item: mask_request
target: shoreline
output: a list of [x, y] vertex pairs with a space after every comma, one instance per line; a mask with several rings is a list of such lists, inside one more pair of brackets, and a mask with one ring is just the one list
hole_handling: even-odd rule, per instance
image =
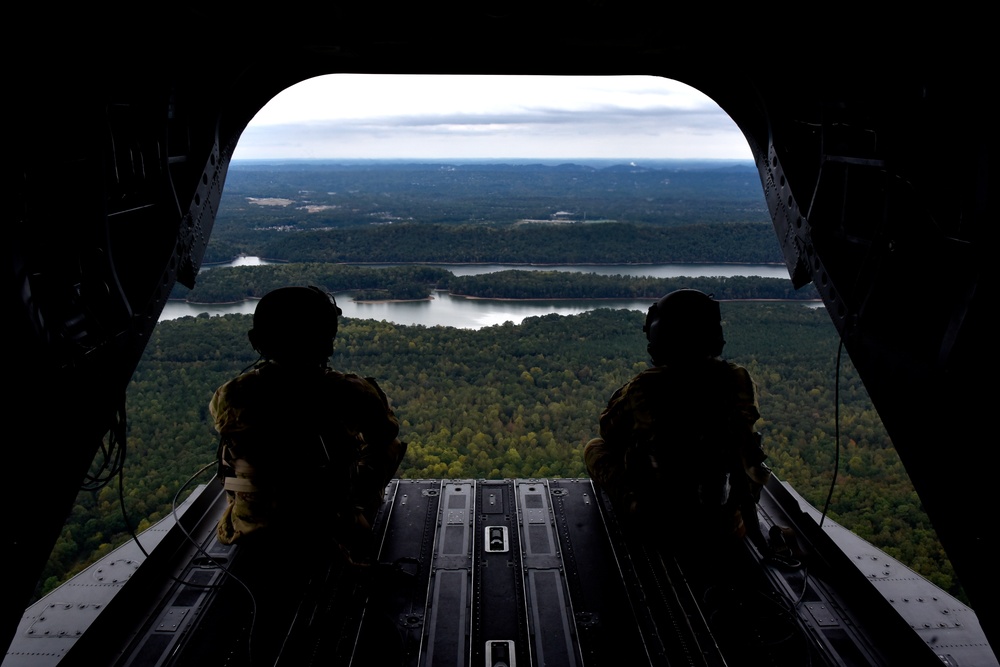
[[[434, 300], [434, 292], [446, 294], [457, 299], [476, 300], [490, 300], [502, 302], [581, 301], [644, 301], [648, 299], [656, 300], [660, 296], [552, 296], [526, 297], [482, 296], [452, 292], [445, 289], [432, 289], [432, 294], [424, 298], [410, 299], [375, 298], [370, 299], [351, 297], [350, 302], [365, 304], [415, 303]], [[630, 263], [614, 262], [610, 263], [588, 262], [569, 264], [558, 262], [551, 263], [531, 262], [498, 264], [494, 262], [448, 262], [426, 261], [422, 262], [393, 263], [379, 262], [334, 262], [330, 264], [342, 266], [373, 267], [421, 266], [428, 267], [471, 267], [510, 266], [516, 271], [517, 267], [554, 268], [572, 266], [600, 268], [619, 267], [624, 269], [661, 266], [661, 264], [644, 262]], [[786, 266], [782, 263], [776, 262], [756, 263], [715, 261], [717, 262], [689, 262], [682, 264], [688, 266], [727, 266], [731, 267], [752, 266], [776, 268]], [[169, 299], [167, 300], [194, 306], [235, 306], [260, 297], [249, 297], [240, 301], [204, 302], [182, 299]], [[768, 301], [813, 302], [819, 299], [721, 299], [731, 301]], [[236, 259], [246, 259], [279, 264], [288, 262], [257, 257], [241, 256]], [[356, 290], [345, 290], [340, 293], [348, 293]]]
[[[718, 261], [665, 263], [661, 262], [648, 262], [634, 263], [612, 262], [608, 263], [594, 262], [519, 262], [497, 261], [470, 262], [454, 261], [377, 262], [360, 262], [344, 261], [331, 264], [342, 266], [373, 267], [424, 266], [438, 267], [451, 266], [500, 266], [523, 267], [553, 267], [572, 266], [595, 267], [653, 267], [668, 264], [676, 266], [749, 266], [783, 267], [787, 265], [783, 262], [736, 262]], [[277, 263], [288, 263], [278, 260], [273, 260]]]
[[[661, 297], [653, 296], [577, 297], [485, 297], [447, 292], [449, 297], [471, 300], [487, 300], [507, 302], [512, 301], [526, 302], [541, 301], [640, 301], [651, 300], [655, 301]], [[822, 299], [811, 298], [795, 299], [755, 298], [746, 299], [716, 299], [722, 302], [822, 303]], [[252, 297], [239, 301], [217, 302], [202, 302], [188, 301], [184, 299], [167, 299], [168, 302], [180, 303], [195, 306], [233, 306], [259, 299]], [[432, 295], [425, 298], [417, 299], [385, 299], [377, 300], [357, 299], [351, 298], [350, 302], [371, 304], [392, 303], [412, 303], [436, 300]]]
[[[727, 266], [765, 266], [776, 267], [785, 266], [785, 262], [748, 262], [714, 261], [664, 262], [519, 262], [503, 261], [449, 261], [441, 260], [397, 262], [389, 261], [346, 261], [328, 262], [333, 265], [348, 266], [442, 266], [450, 265], [461, 266], [488, 266], [495, 265], [551, 267], [563, 266], [628, 267], [659, 266], [665, 264], [700, 266], [722, 265]], [[294, 262], [287, 260], [249, 256], [238, 256], [227, 261], [213, 262], [203, 262], [201, 267], [207, 268], [231, 266], [242, 260], [259, 260], [260, 265], [272, 264], [321, 263], [327, 262]], [[254, 266], [258, 264], [246, 264], [245, 266]]]

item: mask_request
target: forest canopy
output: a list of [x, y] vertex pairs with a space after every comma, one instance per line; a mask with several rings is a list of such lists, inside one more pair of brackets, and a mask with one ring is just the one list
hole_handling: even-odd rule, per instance
[[[376, 377], [391, 399], [409, 448], [399, 476], [413, 478], [586, 477], [582, 445], [596, 433], [598, 417], [614, 389], [648, 366], [640, 311], [599, 309], [579, 316], [552, 315], [475, 330], [404, 325], [345, 318], [337, 338], [332, 365], [339, 369]], [[842, 464], [829, 516], [908, 565], [944, 589], [956, 589], [953, 572], [877, 414], [851, 364], [835, 368], [837, 337], [824, 310], [793, 303], [723, 303], [727, 357], [747, 367], [759, 386], [765, 448], [776, 473], [816, 506], [822, 506], [834, 474], [839, 429]], [[213, 468], [196, 476], [214, 458], [217, 442], [206, 409], [213, 390], [258, 359], [246, 338], [251, 316], [187, 317], [158, 325], [127, 392], [129, 456], [123, 473], [128, 517], [139, 530], [169, 513], [176, 494], [192, 484], [209, 482]], [[128, 537], [114, 485], [81, 494], [46, 571], [50, 587]], [[834, 424], [834, 395], [839, 382], [840, 424]]]

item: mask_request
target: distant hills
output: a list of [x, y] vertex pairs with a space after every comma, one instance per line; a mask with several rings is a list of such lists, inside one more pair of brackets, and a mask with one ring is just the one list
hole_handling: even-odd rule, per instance
[[400, 159], [302, 159], [279, 160], [269, 159], [233, 160], [230, 167], [239, 169], [263, 167], [267, 169], [273, 168], [327, 166], [346, 168], [364, 167], [369, 168], [388, 168], [422, 166], [436, 167], [441, 166], [469, 167], [482, 166], [504, 168], [534, 167], [585, 168], [601, 169], [634, 166], [653, 169], [680, 169], [711, 170], [723, 168], [748, 169], [756, 173], [756, 168], [753, 160], [727, 159], [676, 159], [570, 158], [564, 159], [534, 158], [512, 158], [496, 159], [492, 158], [436, 159], [427, 158], [416, 160], [410, 158]]
[[[781, 262], [758, 175], [752, 163], [743, 161], [594, 161], [555, 164], [475, 161], [268, 162], [237, 162], [231, 166], [206, 262], [219, 262], [243, 254], [298, 261], [519, 262], [554, 263], [579, 262]], [[302, 232], [327, 233], [323, 240], [291, 237]], [[691, 226], [716, 225], [716, 229], [692, 232]], [[549, 221], [555, 228], [541, 233], [536, 226]], [[617, 243], [613, 248], [594, 241], [595, 236]], [[667, 229], [678, 229], [678, 241], [664, 234]], [[496, 231], [522, 224], [524, 232]], [[592, 224], [619, 225], [594, 230]], [[399, 231], [403, 225], [415, 226], [417, 230]], [[363, 240], [353, 233], [368, 230]], [[530, 251], [512, 253], [512, 247]]]

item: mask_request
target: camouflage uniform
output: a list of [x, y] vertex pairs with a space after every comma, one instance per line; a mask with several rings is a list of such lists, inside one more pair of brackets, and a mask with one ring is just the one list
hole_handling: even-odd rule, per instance
[[217, 527], [219, 540], [227, 544], [244, 539], [265, 526], [293, 532], [299, 537], [329, 536], [350, 550], [351, 534], [371, 523], [381, 503], [385, 486], [395, 474], [406, 448], [397, 438], [399, 425], [384, 393], [373, 379], [317, 367], [304, 371], [267, 361], [218, 388], [209, 405], [216, 429], [221, 435], [220, 466], [231, 475], [225, 479], [230, 504]]
[[709, 537], [744, 534], [740, 507], [752, 506], [759, 496], [763, 456], [754, 427], [760, 417], [754, 384], [746, 369], [718, 358], [708, 357], [656, 366], [642, 372], [614, 393], [600, 419], [600, 437], [588, 442], [584, 455], [592, 479], [605, 490], [624, 520], [645, 524], [668, 520], [673, 527]]

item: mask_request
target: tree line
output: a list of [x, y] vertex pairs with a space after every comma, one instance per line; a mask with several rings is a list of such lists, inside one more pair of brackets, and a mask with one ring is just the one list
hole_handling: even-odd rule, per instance
[[275, 288], [291, 284], [312, 284], [333, 292], [354, 292], [354, 298], [362, 300], [409, 300], [426, 299], [436, 290], [445, 290], [457, 295], [501, 299], [655, 299], [675, 289], [692, 287], [713, 295], [718, 299], [803, 300], [820, 298], [813, 285], [796, 291], [789, 279], [738, 276], [690, 278], [686, 277], [664, 278], [552, 271], [509, 270], [480, 275], [456, 276], [450, 271], [436, 267], [413, 265], [375, 268], [319, 262], [216, 268], [202, 273], [194, 289], [176, 285], [171, 297], [197, 303], [230, 303], [260, 297]]
[[819, 299], [818, 292], [810, 285], [807, 289], [796, 290], [789, 279], [767, 278], [753, 276], [705, 277], [696, 278], [684, 277], [665, 278], [606, 275], [552, 271], [529, 271], [509, 270], [495, 273], [452, 277], [447, 281], [447, 288], [452, 294], [497, 299], [647, 299], [656, 299], [676, 289], [687, 288], [699, 289], [721, 300], [796, 300]]
[[783, 259], [775, 241], [774, 228], [768, 223], [719, 223], [664, 227], [615, 222], [596, 223], [497, 225], [450, 225], [409, 222], [356, 228], [295, 231], [287, 229], [277, 230], [244, 246], [245, 253], [272, 259], [297, 262], [325, 262], [430, 263], [570, 264], [759, 263], [781, 263]]

